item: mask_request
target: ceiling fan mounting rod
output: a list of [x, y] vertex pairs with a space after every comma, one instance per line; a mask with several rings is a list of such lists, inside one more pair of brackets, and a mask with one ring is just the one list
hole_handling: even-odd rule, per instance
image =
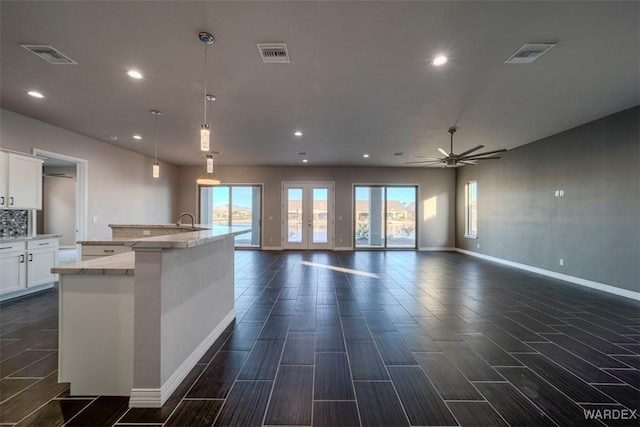
[[454, 126], [453, 126], [449, 128], [448, 132], [450, 135], [450, 154], [453, 154], [453, 135], [456, 131], [458, 129]]

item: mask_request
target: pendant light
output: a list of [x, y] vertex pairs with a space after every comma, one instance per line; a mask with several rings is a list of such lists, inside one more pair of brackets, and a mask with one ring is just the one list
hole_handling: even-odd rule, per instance
[[207, 49], [209, 45], [214, 43], [214, 38], [210, 33], [206, 32], [199, 32], [199, 39], [205, 44], [204, 53], [204, 121], [201, 126], [200, 135], [200, 149], [205, 152], [210, 150], [210, 129], [207, 123]]
[[221, 181], [213, 174], [213, 154], [207, 154], [206, 159], [206, 172], [199, 177], [196, 181], [198, 185], [210, 186], [220, 184]]
[[160, 174], [160, 169], [158, 160], [157, 156], [158, 148], [158, 118], [162, 113], [157, 110], [151, 110], [151, 112], [155, 117], [155, 157], [152, 170], [152, 174], [153, 178], [159, 178]]

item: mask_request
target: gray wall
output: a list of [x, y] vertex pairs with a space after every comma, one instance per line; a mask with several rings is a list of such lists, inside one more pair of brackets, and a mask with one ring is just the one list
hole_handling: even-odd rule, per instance
[[[636, 107], [517, 148], [504, 154], [502, 159], [457, 169], [456, 246], [471, 251], [633, 291], [640, 291], [640, 143], [639, 124], [640, 108]], [[464, 184], [471, 180], [478, 181], [478, 240], [464, 239]], [[555, 190], [564, 190], [564, 197], [554, 197]], [[564, 259], [565, 266], [559, 266], [559, 258]]]
[[[38, 212], [38, 226], [37, 230], [41, 230], [44, 234], [60, 234], [59, 246], [75, 246], [76, 239], [75, 230], [76, 202], [75, 198], [76, 194], [76, 167], [44, 167], [43, 192], [43, 199], [42, 210]], [[55, 174], [64, 174], [66, 177], [55, 176]], [[73, 177], [68, 179], [66, 176]]]
[[[236, 184], [264, 184], [263, 205], [263, 247], [281, 247], [281, 181], [335, 181], [335, 247], [352, 247], [353, 243], [353, 184], [410, 184], [419, 185], [418, 218], [419, 239], [418, 246], [422, 248], [445, 248], [454, 246], [454, 211], [455, 171], [446, 169], [402, 168], [309, 167], [215, 167], [215, 174], [223, 183]], [[204, 165], [200, 167], [186, 167], [180, 168], [179, 206], [181, 211], [198, 212], [196, 178], [204, 172]]]
[[[161, 176], [158, 180], [151, 177], [153, 159], [45, 123], [37, 120], [2, 109], [0, 113], [0, 141], [3, 148], [26, 153], [30, 153], [36, 148], [88, 161], [88, 182], [87, 239], [97, 239], [111, 237], [108, 223], [165, 223], [174, 222], [176, 203], [178, 167], [165, 163], [161, 163]], [[93, 217], [97, 217], [97, 222], [92, 222]]]

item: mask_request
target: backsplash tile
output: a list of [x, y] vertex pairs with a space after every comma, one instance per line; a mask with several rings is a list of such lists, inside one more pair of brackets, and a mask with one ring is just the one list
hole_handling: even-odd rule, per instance
[[0, 210], [0, 237], [7, 237], [24, 236], [28, 234], [28, 210]]

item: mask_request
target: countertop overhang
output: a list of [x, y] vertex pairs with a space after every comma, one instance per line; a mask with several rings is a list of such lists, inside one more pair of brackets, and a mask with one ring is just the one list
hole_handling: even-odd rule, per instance
[[0, 239], [0, 243], [11, 243], [25, 241], [35, 240], [39, 240], [53, 238], [59, 238], [63, 236], [60, 234], [38, 234], [36, 235], [21, 236], [1, 237]]

